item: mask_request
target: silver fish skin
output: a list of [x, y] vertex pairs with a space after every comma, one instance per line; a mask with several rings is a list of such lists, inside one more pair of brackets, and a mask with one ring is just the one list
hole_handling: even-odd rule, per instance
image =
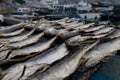
[[[45, 55], [41, 55], [38, 59], [25, 63], [26, 65], [26, 69], [23, 76], [22, 75], [22, 79], [21, 77], [20, 80], [24, 80], [28, 78], [28, 77], [32, 75], [38, 70], [42, 67], [39, 66], [37, 69], [34, 65], [42, 65], [44, 63], [49, 65], [56, 61], [57, 61], [66, 56], [69, 52], [67, 49], [65, 44], [62, 44], [62, 45], [58, 47], [51, 52], [49, 52], [49, 53]], [[30, 67], [31, 69], [32, 70], [29, 69]]]
[[63, 22], [59, 22], [57, 23], [63, 26], [69, 26], [75, 24], [79, 23], [77, 22], [79, 21], [73, 21], [70, 23]]
[[67, 77], [75, 71], [82, 62], [80, 62], [81, 59], [83, 55], [98, 43], [99, 42], [96, 42], [91, 45], [87, 46], [86, 46], [82, 49], [84, 50], [80, 50], [71, 56], [63, 59], [63, 60], [57, 63], [52, 67], [43, 73], [37, 75], [30, 79], [27, 80], [62, 80]]
[[[43, 23], [40, 22], [40, 25], [39, 25], [37, 30], [40, 31], [44, 31], [45, 29], [50, 27], [50, 24], [45, 23], [47, 24]], [[35, 24], [27, 24], [29, 25], [25, 26], [25, 28], [32, 29], [34, 28]]]
[[23, 48], [12, 51], [8, 57], [7, 60], [13, 60], [10, 58], [16, 57], [14, 56], [18, 56], [21, 55], [19, 56], [24, 55], [28, 55], [28, 56], [33, 53], [39, 53], [44, 51], [50, 48], [51, 44], [56, 40], [56, 37], [52, 38], [51, 40], [44, 42], [43, 42], [40, 44], [38, 45], [37, 43], [36, 45]]
[[89, 67], [93, 66], [97, 64], [103, 59], [106, 57], [115, 55], [111, 53], [113, 53], [119, 50], [120, 50], [120, 39], [118, 38], [119, 39], [115, 39], [111, 41], [101, 44], [97, 46], [85, 55], [82, 57], [86, 58], [84, 59], [88, 61], [85, 63], [85, 66]]
[[5, 46], [16, 49], [17, 48], [21, 48], [26, 46], [30, 44], [37, 43], [38, 40], [39, 42], [39, 40], [44, 34], [45, 33], [40, 33], [40, 34], [33, 36], [30, 37], [24, 40], [18, 42], [7, 44]]
[[[11, 74], [15, 74], [16, 73], [16, 76], [15, 77], [18, 77], [18, 78], [15, 78], [14, 77], [10, 79], [12, 79], [15, 80], [19, 78], [19, 80], [24, 80], [27, 79], [29, 76], [33, 75], [35, 73], [40, 70], [40, 71], [44, 71], [45, 69], [47, 69], [50, 64], [52, 64], [53, 62], [60, 60], [62, 58], [67, 55], [69, 52], [66, 46], [64, 43], [62, 44], [59, 47], [56, 47], [50, 50], [50, 52], [48, 51], [34, 58], [29, 60], [23, 63], [16, 65], [16, 66], [14, 66], [13, 67], [5, 71], [4, 73], [6, 72], [7, 74], [4, 75], [5, 78], [6, 76], [11, 75], [12, 76], [15, 76]], [[18, 67], [24, 67], [22, 65], [24, 65], [25, 66], [24, 73], [21, 77], [20, 76], [17, 76], [17, 75], [19, 75], [19, 74], [17, 74], [17, 73], [19, 73], [24, 70], [19, 70], [24, 68], [18, 68]], [[9, 80], [9, 77], [8, 76], [6, 80]], [[12, 71], [12, 70], [17, 70], [17, 71]], [[18, 71], [17, 69], [19, 69]], [[47, 65], [49, 65], [47, 66]], [[4, 80], [4, 78], [3, 79]], [[20, 65], [21, 65], [21, 66]], [[42, 69], [43, 68], [43, 69]], [[20, 72], [19, 71], [20, 71]], [[10, 73], [9, 73], [10, 72]]]
[[25, 39], [29, 37], [35, 30], [35, 29], [31, 31], [26, 34], [21, 36], [11, 37], [7, 39], [2, 39], [9, 42], [10, 43], [20, 41]]
[[79, 23], [67, 26], [64, 27], [66, 28], [76, 28], [81, 26], [84, 25], [84, 22], [79, 22]]

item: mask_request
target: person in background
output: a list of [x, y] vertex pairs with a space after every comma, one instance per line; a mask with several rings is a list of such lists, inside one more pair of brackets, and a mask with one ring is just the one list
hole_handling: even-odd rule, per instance
[[4, 23], [4, 16], [0, 14], [0, 26], [1, 28], [3, 21]]

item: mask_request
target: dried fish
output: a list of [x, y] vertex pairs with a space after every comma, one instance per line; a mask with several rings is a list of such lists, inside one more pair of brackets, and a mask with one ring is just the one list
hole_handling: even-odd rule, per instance
[[108, 34], [104, 34], [93, 36], [84, 36], [78, 35], [68, 39], [69, 40], [65, 40], [67, 41], [65, 42], [67, 46], [73, 46], [71, 47], [76, 46], [80, 46], [81, 43], [86, 43], [90, 42], [95, 39], [99, 39], [104, 37], [110, 34], [111, 33], [106, 33]]
[[[49, 65], [56, 61], [60, 60], [62, 58], [68, 54], [69, 52], [67, 49], [65, 44], [62, 44], [62, 45], [56, 48], [52, 51], [46, 54], [44, 54], [38, 57], [37, 60], [34, 60], [26, 63], [26, 72], [25, 70], [24, 74], [20, 80], [24, 80], [28, 78], [28, 77], [32, 75], [37, 71], [42, 68], [40, 67], [37, 68], [33, 65], [39, 65], [45, 63]], [[30, 72], [29, 67], [31, 67], [32, 66], [31, 70], [32, 69]]]
[[33, 34], [33, 33], [37, 28], [39, 24], [40, 23], [37, 23], [34, 29], [29, 32], [26, 34], [21, 36], [17, 36], [4, 39], [2, 39], [10, 43], [20, 41], [26, 39], [32, 34]]
[[86, 24], [79, 27], [74, 28], [77, 29], [81, 30], [80, 31], [84, 29], [86, 29], [94, 25], [96, 23], [88, 23], [90, 24]]
[[104, 58], [108, 56], [110, 56], [115, 55], [111, 53], [113, 53], [119, 50], [120, 50], [120, 39], [118, 38], [119, 39], [115, 39], [111, 41], [101, 44], [97, 46], [92, 50], [85, 55], [84, 56], [84, 57], [87, 61], [85, 65], [86, 66], [88, 67], [93, 66], [97, 64]]
[[66, 26], [64, 27], [67, 28], [76, 28], [81, 26], [84, 25], [84, 22], [79, 22], [79, 23]]
[[91, 32], [96, 31], [105, 27], [105, 25], [99, 25], [101, 26], [90, 27], [86, 29], [83, 29], [84, 32]]
[[107, 27], [103, 28], [99, 30], [92, 33], [90, 34], [94, 35], [98, 35], [106, 33], [108, 33], [114, 30], [114, 28], [110, 27]]
[[[50, 40], [43, 42], [39, 44], [36, 44], [32, 46], [26, 47], [25, 48], [18, 49], [11, 52], [11, 54], [8, 56], [7, 60], [13, 61], [12, 60], [16, 60], [17, 61], [17, 59], [15, 59], [15, 56], [22, 56], [22, 58], [21, 59], [19, 58], [19, 60], [21, 60], [24, 59], [23, 56], [25, 56], [26, 59], [26, 54], [28, 58], [30, 56], [31, 53], [33, 55], [34, 53], [36, 53], [35, 56], [36, 54], [44, 51], [50, 48], [53, 42], [56, 40], [56, 37], [53, 38]], [[32, 53], [33, 53], [33, 54]], [[13, 58], [14, 58], [14, 59]]]
[[24, 28], [21, 29], [10, 33], [6, 33], [0, 34], [0, 37], [8, 37], [17, 35], [23, 32], [24, 30]]
[[79, 21], [73, 21], [69, 23], [63, 22], [56, 22], [59, 24], [63, 26], [69, 26], [75, 24], [79, 23], [77, 22]]
[[4, 33], [8, 33], [22, 28], [24, 24], [25, 25], [27, 23], [21, 22], [21, 23], [10, 26], [0, 30], [1, 35], [2, 34]]
[[84, 50], [80, 50], [72, 55], [72, 56], [64, 58], [63, 60], [57, 63], [49, 69], [46, 71], [33, 77], [32, 79], [27, 79], [30, 80], [62, 80], [67, 77], [77, 69], [78, 67], [82, 62], [80, 62], [80, 60], [84, 54], [88, 51], [99, 42], [96, 42], [91, 45], [87, 46], [86, 46], [82, 49]]
[[[64, 43], [58, 47], [56, 47], [47, 51], [48, 52], [45, 52], [42, 54], [32, 59], [31, 59], [24, 63], [17, 65], [19, 66], [20, 65], [24, 65], [25, 67], [25, 68], [23, 75], [18, 79], [20, 80], [24, 80], [28, 78], [30, 76], [34, 74], [38, 71], [42, 71], [41, 72], [48, 68], [47, 66], [48, 64], [48, 66], [54, 62], [59, 60], [68, 54], [69, 52], [67, 49], [66, 45]], [[7, 75], [11, 75], [17, 73], [19, 73], [19, 71], [24, 71], [22, 70], [13, 71], [9, 71], [12, 70], [15, 68], [15, 70], [16, 70], [17, 66], [13, 66], [12, 69], [10, 67], [10, 70], [8, 70], [5, 71], [4, 74], [5, 72], [8, 73], [3, 76], [6, 77]], [[8, 76], [7, 80], [10, 78]], [[13, 78], [14, 80], [17, 79], [17, 78], [14, 79], [14, 76]], [[21, 67], [20, 69], [22, 69]], [[19, 77], [18, 75], [17, 77]], [[4, 78], [2, 79], [4, 80]]]
[[11, 48], [21, 48], [31, 44], [36, 43], [38, 42], [40, 38], [43, 38], [41, 37], [45, 34], [43, 33], [39, 33], [41, 34], [38, 34], [34, 36], [32, 36], [24, 40], [17, 42], [4, 45]]
[[[44, 31], [45, 29], [50, 27], [50, 24], [46, 23], [41, 23], [40, 21], [39, 25], [40, 24], [37, 29], [37, 31]], [[35, 24], [27, 24], [25, 27], [25, 28], [32, 29], [34, 28]]]

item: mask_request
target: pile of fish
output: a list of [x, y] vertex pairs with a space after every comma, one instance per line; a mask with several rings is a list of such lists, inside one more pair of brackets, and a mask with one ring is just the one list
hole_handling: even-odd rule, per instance
[[[0, 29], [0, 79], [3, 80], [89, 80], [90, 76], [91, 75], [99, 68], [102, 63], [106, 61], [112, 56], [116, 54], [120, 49], [120, 29], [112, 26], [105, 25], [105, 24], [101, 25], [93, 23], [88, 23], [82, 22], [76, 19], [72, 19], [64, 18], [64, 19], [52, 21], [47, 21], [49, 20], [42, 19], [38, 21], [33, 21], [21, 22], [21, 23], [6, 27], [2, 29]], [[69, 78], [74, 75], [74, 73], [78, 70], [84, 75], [77, 75], [80, 76], [76, 79]]]

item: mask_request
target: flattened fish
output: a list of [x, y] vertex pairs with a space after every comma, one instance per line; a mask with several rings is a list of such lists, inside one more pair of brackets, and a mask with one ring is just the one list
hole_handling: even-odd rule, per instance
[[[69, 52], [67, 49], [66, 45], [64, 44], [63, 44], [58, 47], [56, 47], [47, 51], [48, 52], [45, 52], [42, 54], [32, 59], [31, 59], [24, 63], [17, 65], [19, 66], [20, 65], [24, 65], [25, 67], [24, 73], [19, 79], [20, 80], [24, 80], [28, 78], [28, 77], [32, 75], [38, 71], [41, 72], [48, 68], [50, 64], [52, 64], [54, 62], [59, 60], [68, 54]], [[6, 76], [12, 74], [10, 75], [17, 73], [19, 72], [18, 71], [22, 71], [24, 70], [19, 70], [16, 72], [15, 71], [10, 71], [17, 68], [17, 66], [13, 66], [12, 69], [10, 68], [11, 69], [9, 70], [8, 70], [4, 71], [8, 73], [5, 75], [3, 76], [6, 77]], [[17, 79], [16, 77], [15, 79], [13, 78], [15, 77], [11, 78], [15, 80], [16, 79]], [[21, 67], [20, 69], [22, 69]], [[8, 72], [9, 71], [11, 73]], [[17, 77], [19, 77], [18, 75]]]
[[77, 29], [79, 29], [81, 32], [81, 28], [82, 30], [85, 29], [86, 29], [94, 25], [96, 23], [88, 23], [90, 24], [86, 24], [79, 27], [74, 28]]
[[99, 42], [96, 42], [91, 45], [87, 46], [86, 46], [82, 49], [84, 50], [80, 50], [73, 54], [72, 56], [64, 58], [64, 59], [57, 63], [49, 69], [46, 71], [40, 74], [38, 74], [31, 79], [27, 79], [30, 80], [63, 80], [64, 79], [74, 72], [82, 62], [80, 62], [83, 55], [88, 51]]
[[85, 65], [86, 66], [88, 67], [93, 66], [97, 64], [103, 59], [108, 56], [110, 56], [115, 55], [111, 53], [113, 53], [119, 50], [120, 50], [120, 39], [118, 38], [119, 39], [115, 39], [111, 41], [101, 44], [97, 46], [85, 55], [84, 56], [84, 57], [87, 61]]
[[26, 23], [22, 22], [21, 23], [10, 26], [6, 28], [0, 30], [0, 32], [1, 34], [6, 33], [8, 33], [22, 28]]
[[23, 27], [22, 29], [18, 30], [15, 31], [10, 33], [6, 33], [0, 34], [0, 37], [8, 37], [17, 35], [23, 32], [24, 31]]
[[104, 34], [93, 36], [84, 36], [78, 35], [68, 39], [69, 40], [65, 40], [67, 41], [65, 42], [67, 46], [73, 46], [71, 47], [75, 46], [78, 46], [82, 43], [86, 43], [90, 42], [95, 39], [99, 39], [104, 37], [110, 34], [111, 33], [106, 33], [108, 34]]
[[26, 34], [21, 36], [12, 37], [4, 39], [2, 39], [10, 43], [19, 41], [23, 40], [27, 38], [32, 34], [33, 34], [33, 33], [37, 28], [39, 24], [38, 22], [33, 30], [32, 30]]
[[[30, 54], [32, 54], [33, 55], [35, 53], [36, 54], [36, 53], [39, 53], [44, 51], [48, 49], [51, 47], [52, 43], [56, 40], [56, 37], [54, 37], [54, 38], [48, 41], [46, 41], [39, 44], [36, 44], [32, 46], [26, 47], [25, 48], [17, 49], [18, 50], [12, 51], [12, 53], [8, 56], [7, 60], [13, 61], [12, 60], [16, 60], [17, 61], [17, 58], [16, 59], [12, 59], [13, 57], [15, 57], [15, 56], [26, 56], [27, 55], [27, 57], [30, 57]], [[20, 58], [18, 60], [20, 60], [25, 58], [22, 58], [20, 59]], [[32, 53], [33, 53], [33, 54]], [[25, 57], [26, 58], [26, 57]]]
[[73, 21], [69, 23], [63, 22], [59, 22], [57, 23], [63, 26], [69, 26], [75, 24], [79, 23], [77, 22], [79, 21]]
[[[40, 69], [41, 69], [41, 67], [35, 68], [34, 65], [39, 65], [44, 63], [49, 65], [56, 61], [60, 60], [62, 58], [68, 54], [69, 52], [67, 49], [65, 44], [62, 44], [62, 45], [58, 47], [52, 51], [46, 54], [44, 54], [40, 56], [35, 60], [31, 61], [27, 63], [26, 62], [26, 67], [27, 67], [25, 72], [23, 76], [20, 80], [22, 80], [26, 79], [30, 76], [34, 74], [34, 73]], [[29, 67], [30, 67], [33, 66], [31, 69], [32, 69], [30, 72]]]
[[43, 33], [39, 33], [41, 34], [38, 34], [34, 36], [32, 36], [24, 40], [17, 42], [8, 44], [5, 46], [12, 48], [21, 48], [34, 43], [37, 43], [42, 36], [45, 34]]
[[84, 25], [84, 22], [79, 22], [79, 23], [67, 26], [64, 27], [66, 28], [76, 28], [81, 26]]
[[83, 29], [84, 32], [91, 32], [96, 31], [100, 29], [105, 27], [105, 25], [99, 25], [101, 26], [90, 27], [86, 29]]
[[114, 28], [110, 27], [107, 27], [103, 28], [99, 30], [92, 33], [90, 34], [96, 35], [105, 34], [103, 33], [108, 33], [114, 30]]

